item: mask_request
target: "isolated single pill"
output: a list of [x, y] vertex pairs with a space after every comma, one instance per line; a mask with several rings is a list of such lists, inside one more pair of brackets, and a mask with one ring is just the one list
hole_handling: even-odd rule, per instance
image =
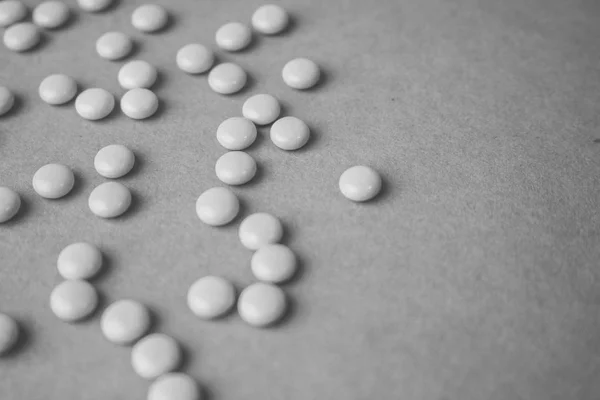
[[146, 4], [138, 7], [132, 12], [131, 22], [134, 27], [139, 30], [146, 33], [151, 33], [156, 32], [164, 28], [167, 24], [169, 18], [166, 9], [161, 6], [154, 4]]
[[77, 0], [79, 7], [83, 10], [89, 12], [96, 12], [103, 11], [110, 7], [114, 0]]
[[0, 223], [6, 222], [12, 219], [18, 212], [21, 206], [21, 200], [20, 196], [16, 192], [9, 188], [0, 186]]
[[89, 120], [99, 120], [108, 116], [114, 108], [115, 103], [114, 96], [106, 90], [99, 88], [91, 88], [85, 90], [78, 95], [75, 101], [75, 107], [78, 114], [83, 118]]
[[62, 1], [51, 0], [49, 1], [45, 1], [36, 6], [33, 11], [32, 17], [33, 21], [37, 26], [48, 29], [55, 29], [64, 25], [70, 17], [70, 8]]
[[4, 44], [8, 49], [17, 52], [22, 52], [27, 51], [35, 47], [41, 41], [41, 35], [38, 29], [34, 24], [27, 22], [20, 22], [9, 27], [5, 30], [3, 38]]
[[78, 242], [69, 245], [62, 250], [59, 255], [57, 261], [57, 268], [60, 274], [64, 279], [71, 280], [88, 280], [98, 274], [102, 267], [102, 263], [103, 259], [101, 251], [95, 245], [85, 242]]
[[201, 392], [198, 385], [195, 380], [188, 375], [183, 373], [168, 373], [161, 376], [152, 383], [148, 389], [147, 400], [202, 400]]
[[118, 73], [118, 82], [124, 89], [145, 88], [150, 88], [156, 81], [158, 74], [156, 68], [147, 62], [142, 60], [135, 60], [127, 63], [121, 67]]
[[242, 113], [244, 117], [252, 121], [258, 125], [266, 125], [271, 123], [279, 117], [281, 110], [279, 102], [274, 96], [267, 94], [258, 94], [253, 96], [252, 96], [245, 101], [242, 108]]
[[276, 322], [282, 318], [286, 311], [287, 305], [286, 297], [282, 289], [274, 285], [266, 283], [258, 282], [250, 285], [243, 290], [240, 294], [237, 307], [240, 317], [249, 324], [256, 327], [266, 327]]
[[205, 276], [194, 282], [188, 290], [187, 299], [188, 306], [195, 315], [203, 319], [213, 319], [224, 315], [235, 305], [236, 299], [236, 294], [235, 289], [232, 283], [226, 279], [218, 276]]
[[265, 245], [259, 248], [254, 254], [251, 259], [251, 269], [254, 276], [260, 281], [277, 284], [282, 283], [288, 280], [295, 274], [297, 267], [297, 260], [295, 255], [290, 248], [282, 244], [275, 243]]
[[18, 0], [5, 0], [0, 2], [0, 28], [5, 28], [22, 20], [27, 16], [27, 8], [24, 3]]
[[103, 177], [111, 179], [116, 179], [124, 176], [131, 171], [135, 163], [135, 155], [130, 149], [122, 145], [115, 144], [106, 146], [99, 150], [94, 159], [94, 166], [97, 172]]
[[101, 330], [104, 336], [111, 342], [120, 345], [127, 345], [131, 344], [142, 337], [149, 329], [151, 324], [151, 316], [147, 307], [138, 301], [127, 299], [116, 301], [107, 307], [104, 311], [101, 318]]
[[286, 63], [282, 71], [282, 77], [284, 81], [289, 87], [300, 90], [308, 89], [314, 86], [320, 80], [320, 70], [317, 64], [311, 60], [304, 58], [297, 58]]
[[103, 218], [114, 218], [119, 216], [126, 212], [131, 204], [132, 198], [131, 193], [127, 187], [117, 182], [105, 182], [96, 187], [91, 193], [88, 200], [88, 205], [91, 211], [97, 216]]
[[272, 4], [268, 4], [260, 7], [253, 13], [251, 21], [252, 21], [252, 25], [256, 31], [266, 35], [274, 35], [280, 33], [285, 30], [288, 25], [289, 19], [288, 13], [280, 6]]
[[200, 44], [192, 43], [193, 44], [188, 44], [179, 49], [176, 56], [176, 65], [183, 71], [190, 74], [200, 74], [209, 70], [214, 63], [215, 57], [213, 51], [205, 46]]
[[279, 219], [267, 213], [254, 213], [244, 219], [240, 225], [238, 233], [241, 243], [247, 248], [251, 250], [257, 250], [263, 246], [270, 244], [279, 242], [283, 235], [283, 228]]
[[215, 165], [215, 171], [218, 178], [224, 183], [231, 185], [241, 185], [250, 181], [256, 175], [257, 167], [255, 160], [247, 153], [240, 151], [230, 151], [221, 156], [217, 161]]
[[54, 288], [50, 297], [50, 307], [54, 314], [60, 319], [66, 322], [75, 322], [83, 319], [91, 315], [95, 310], [98, 304], [98, 295], [96, 290], [89, 282], [82, 280], [65, 280]]
[[239, 211], [240, 207], [239, 201], [237, 197], [230, 189], [223, 187], [214, 187], [203, 192], [198, 198], [196, 202], [196, 213], [200, 220], [205, 223], [212, 226], [221, 226], [229, 223], [236, 217]]
[[382, 181], [380, 175], [373, 169], [367, 166], [355, 166], [344, 171], [339, 180], [339, 186], [340, 190], [345, 197], [356, 202], [362, 202], [367, 201], [375, 197], [380, 192], [382, 185]]
[[244, 24], [237, 22], [232, 22], [224, 25], [219, 28], [216, 33], [215, 38], [217, 45], [224, 50], [233, 52], [241, 50], [247, 47], [250, 43], [252, 39], [252, 34], [250, 28]]
[[253, 122], [246, 118], [240, 117], [231, 117], [221, 123], [217, 130], [216, 136], [219, 143], [225, 148], [229, 150], [244, 150], [253, 144], [257, 136], [257, 129]]
[[77, 84], [73, 78], [63, 74], [54, 74], [46, 77], [39, 85], [38, 92], [41, 99], [48, 104], [53, 105], [59, 105], [64, 104], [72, 100], [77, 95]]
[[177, 342], [169, 336], [159, 333], [155, 333], [146, 336], [138, 341], [132, 349], [131, 356], [131, 361], [134, 371], [141, 377], [147, 379], [154, 379], [160, 376], [176, 369], [181, 362], [181, 350]]
[[221, 94], [232, 94], [240, 91], [245, 86], [247, 79], [246, 73], [239, 65], [232, 63], [223, 63], [214, 67], [210, 72], [208, 76], [208, 83], [212, 90]]
[[0, 116], [7, 114], [11, 110], [14, 105], [15, 99], [14, 94], [7, 88], [3, 86], [0, 86]]
[[20, 329], [18, 324], [16, 320], [10, 316], [0, 312], [0, 356], [9, 352], [15, 346], [18, 341], [20, 334]]
[[113, 61], [122, 59], [128, 56], [133, 49], [133, 41], [129, 36], [121, 32], [112, 31], [104, 34], [96, 41], [96, 51], [102, 58]]
[[270, 133], [270, 139], [279, 148], [290, 151], [296, 150], [304, 146], [308, 141], [310, 137], [310, 130], [306, 123], [296, 117], [288, 116], [278, 120], [271, 126]]
[[37, 170], [32, 179], [32, 184], [35, 191], [41, 196], [48, 199], [57, 199], [66, 196], [73, 188], [75, 180], [72, 170], [67, 166], [60, 164], [47, 164]]
[[124, 114], [133, 119], [139, 120], [149, 118], [157, 111], [159, 104], [158, 98], [151, 90], [144, 88], [134, 88], [125, 93], [122, 98], [120, 104]]

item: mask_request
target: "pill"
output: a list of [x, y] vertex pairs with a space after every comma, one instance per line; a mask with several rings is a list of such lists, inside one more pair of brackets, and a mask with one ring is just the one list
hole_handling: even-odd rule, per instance
[[225, 314], [235, 305], [236, 297], [235, 288], [231, 282], [219, 276], [205, 276], [194, 282], [189, 289], [187, 296], [187, 300], [188, 306], [193, 313], [200, 318], [205, 319], [211, 319], [219, 317]]
[[254, 276], [260, 281], [271, 283], [282, 283], [288, 280], [295, 274], [297, 266], [297, 262], [295, 254], [286, 245], [275, 243], [265, 245], [259, 248], [253, 255], [251, 259], [251, 269]]
[[78, 242], [69, 245], [62, 250], [59, 254], [57, 262], [57, 268], [59, 273], [64, 279], [71, 280], [87, 280], [95, 276], [101, 270], [103, 258], [100, 250], [95, 245], [85, 242]]
[[12, 219], [18, 212], [21, 206], [21, 198], [16, 192], [9, 188], [0, 186], [0, 223], [6, 222]]
[[5, 28], [24, 19], [27, 15], [27, 7], [21, 1], [15, 0], [5, 0], [0, 2], [0, 28]]
[[229, 150], [244, 150], [253, 144], [257, 136], [257, 129], [253, 122], [246, 118], [240, 117], [232, 117], [220, 123], [216, 134], [218, 142], [225, 148]]
[[60, 164], [47, 164], [37, 170], [33, 177], [32, 183], [35, 191], [41, 196], [48, 199], [57, 199], [66, 196], [73, 188], [75, 180], [72, 170], [67, 166]]
[[14, 104], [15, 100], [14, 94], [7, 88], [3, 86], [0, 86], [0, 116], [8, 113], [12, 108]]
[[114, 108], [115, 102], [113, 95], [104, 89], [98, 88], [91, 88], [85, 90], [78, 95], [75, 101], [75, 107], [78, 114], [83, 118], [89, 120], [99, 120], [108, 116]]
[[232, 22], [224, 25], [219, 28], [216, 33], [215, 38], [217, 45], [224, 50], [229, 51], [238, 51], [244, 49], [250, 44], [252, 37], [250, 28], [244, 24], [237, 22]]
[[20, 331], [19, 326], [15, 319], [8, 315], [0, 313], [0, 356], [9, 352], [15, 346], [18, 341], [20, 335]]
[[205, 223], [212, 226], [222, 226], [232, 221], [238, 214], [240, 207], [239, 201], [237, 197], [230, 189], [223, 187], [214, 187], [203, 192], [198, 198], [196, 204], [196, 213], [200, 220]]
[[27, 22], [21, 22], [7, 28], [4, 33], [3, 39], [5, 47], [16, 52], [23, 52], [32, 49], [40, 42], [41, 38], [40, 32], [34, 24]]
[[240, 151], [230, 151], [221, 156], [217, 161], [215, 167], [216, 174], [219, 180], [229, 185], [241, 185], [250, 181], [256, 175], [257, 167], [255, 160], [247, 153]]
[[268, 4], [260, 7], [253, 13], [251, 21], [252, 21], [252, 25], [256, 31], [266, 35], [272, 35], [280, 33], [287, 27], [289, 20], [288, 13], [280, 6], [272, 4]]
[[147, 400], [201, 400], [202, 396], [198, 385], [193, 378], [186, 374], [182, 373], [169, 373], [160, 377], [150, 385], [147, 396]]
[[162, 29], [167, 25], [168, 19], [168, 12], [161, 6], [153, 4], [146, 4], [136, 8], [132, 14], [131, 21], [132, 25], [137, 29], [143, 32], [148, 33], [156, 32]]
[[131, 204], [132, 198], [131, 193], [127, 187], [117, 182], [105, 182], [96, 187], [91, 193], [88, 200], [88, 205], [91, 211], [97, 216], [103, 218], [115, 218], [125, 213]]
[[32, 16], [33, 22], [40, 27], [50, 29], [55, 29], [64, 25], [68, 20], [70, 16], [70, 9], [66, 4], [61, 1], [52, 0], [43, 2], [34, 8]]
[[77, 0], [79, 7], [83, 10], [89, 12], [96, 12], [103, 11], [110, 7], [114, 0]]
[[288, 116], [278, 120], [271, 126], [270, 133], [271, 141], [279, 148], [290, 151], [299, 149], [307, 143], [310, 137], [310, 130], [306, 123], [296, 117]]
[[271, 123], [279, 117], [281, 110], [279, 102], [274, 96], [267, 94], [259, 94], [252, 96], [245, 101], [242, 108], [242, 113], [244, 117], [259, 125], [266, 125]]
[[238, 301], [238, 312], [241, 318], [247, 323], [256, 327], [266, 327], [280, 320], [286, 311], [287, 305], [286, 297], [282, 289], [274, 285], [261, 282], [250, 284], [241, 292]]
[[302, 90], [311, 88], [319, 81], [320, 75], [320, 70], [316, 63], [311, 60], [304, 58], [297, 58], [286, 63], [282, 71], [282, 76], [285, 83], [292, 88]]
[[213, 68], [208, 75], [208, 83], [212, 90], [221, 94], [232, 94], [238, 92], [245, 86], [247, 79], [246, 73], [239, 65], [232, 63], [222, 63]]
[[141, 338], [149, 329], [151, 324], [151, 316], [147, 307], [136, 300], [125, 299], [114, 302], [105, 309], [102, 315], [100, 324], [102, 333], [110, 342], [121, 345], [129, 345]]
[[145, 119], [150, 117], [157, 111], [159, 104], [158, 98], [151, 90], [144, 88], [135, 88], [126, 92], [123, 96], [120, 103], [123, 113], [133, 119]]
[[157, 69], [146, 61], [139, 60], [135, 60], [127, 63], [121, 67], [118, 73], [118, 82], [124, 89], [147, 88], [151, 87], [155, 82], [157, 78]]
[[181, 361], [181, 350], [177, 342], [169, 336], [159, 333], [153, 333], [139, 340], [134, 346], [131, 353], [131, 361], [134, 371], [141, 377], [147, 379], [154, 379], [162, 375], [172, 371], [178, 367]]
[[59, 105], [64, 104], [72, 100], [77, 93], [77, 84], [73, 78], [63, 74], [54, 74], [44, 78], [39, 87], [38, 92], [41, 99], [48, 104], [53, 105]]
[[129, 55], [133, 49], [133, 42], [131, 38], [122, 32], [112, 31], [114, 32], [108, 32], [102, 35], [96, 42], [96, 50], [100, 57], [113, 61], [122, 59]]
[[176, 58], [176, 65], [183, 71], [190, 74], [200, 74], [209, 70], [212, 66], [215, 59], [213, 51], [203, 45], [194, 43], [183, 46], [177, 53]]
[[65, 280], [56, 286], [52, 291], [50, 297], [50, 307], [53, 313], [60, 319], [66, 322], [75, 322], [83, 319], [91, 315], [95, 310], [98, 304], [98, 295], [96, 290], [89, 282], [82, 280]]
[[257, 250], [261, 247], [270, 244], [279, 242], [283, 235], [283, 228], [279, 219], [267, 213], [254, 213], [244, 219], [240, 225], [238, 234], [241, 242], [245, 247], [251, 250]]
[[380, 192], [382, 185], [382, 181], [380, 175], [374, 170], [367, 166], [355, 166], [346, 170], [341, 176], [339, 180], [339, 186], [340, 190], [345, 197], [356, 202], [362, 202], [367, 201], [375, 197]]
[[114, 179], [122, 177], [131, 171], [135, 163], [135, 156], [133, 152], [125, 146], [115, 144], [106, 146], [99, 150], [94, 159], [94, 166], [97, 172], [102, 176], [106, 178]]

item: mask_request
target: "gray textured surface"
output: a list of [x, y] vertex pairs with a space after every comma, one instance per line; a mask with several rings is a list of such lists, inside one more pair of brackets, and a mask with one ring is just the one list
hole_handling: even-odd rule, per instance
[[[144, 399], [147, 384], [129, 366], [129, 350], [108, 344], [101, 335], [97, 318], [79, 325], [62, 324], [48, 310], [48, 295], [59, 279], [54, 264], [59, 251], [72, 241], [87, 240], [99, 244], [109, 257], [109, 269], [96, 283], [107, 302], [128, 296], [148, 303], [157, 315], [156, 329], [180, 339], [189, 354], [184, 369], [206, 386], [214, 399], [228, 399], [596, 400], [600, 392], [600, 325], [599, 166], [600, 44], [600, 4], [592, 0], [475, 0], [285, 1], [297, 22], [287, 36], [257, 39], [251, 51], [219, 58], [238, 61], [252, 76], [251, 88], [238, 96], [222, 97], [210, 92], [205, 77], [190, 77], [176, 70], [174, 59], [178, 47], [193, 40], [212, 45], [215, 30], [227, 20], [247, 20], [261, 1], [169, 1], [175, 21], [165, 33], [146, 36], [135, 32], [128, 22], [136, 1], [124, 1], [109, 14], [79, 14], [69, 29], [53, 32], [40, 50], [19, 56], [0, 48], [0, 81], [18, 94], [21, 104], [11, 116], [0, 120], [0, 184], [18, 189], [27, 207], [14, 222], [0, 227], [0, 309], [21, 319], [30, 339], [14, 356], [0, 362], [0, 396], [1, 400], [96, 399]], [[303, 258], [303, 275], [286, 289], [295, 303], [294, 312], [280, 328], [265, 331], [248, 328], [234, 315], [218, 323], [199, 322], [185, 307], [185, 292], [195, 279], [210, 272], [230, 277], [240, 288], [251, 281], [249, 254], [236, 239], [236, 224], [219, 230], [205, 226], [195, 217], [194, 201], [203, 190], [218, 184], [212, 167], [222, 151], [213, 135], [220, 120], [240, 114], [243, 98], [260, 91], [280, 97], [287, 113], [307, 120], [315, 134], [307, 150], [288, 154], [273, 147], [264, 131], [251, 153], [260, 162], [261, 176], [255, 183], [236, 189], [245, 204], [245, 211], [270, 211], [285, 220], [288, 244]], [[136, 56], [154, 63], [162, 73], [156, 90], [164, 105], [158, 117], [140, 123], [117, 113], [97, 124], [81, 120], [71, 105], [50, 108], [37, 98], [37, 86], [46, 74], [61, 72], [72, 75], [84, 87], [99, 86], [121, 95], [116, 79], [120, 64], [100, 60], [93, 51], [96, 38], [111, 28], [131, 33], [140, 44]], [[123, 181], [135, 192], [135, 208], [123, 218], [112, 222], [94, 218], [87, 207], [87, 195], [103, 179], [92, 169], [95, 151], [110, 143], [128, 144], [140, 158], [140, 167]], [[371, 204], [355, 205], [342, 198], [337, 189], [338, 175], [348, 166], [362, 162], [381, 170], [387, 182], [386, 194]], [[78, 184], [71, 196], [59, 201], [46, 201], [34, 194], [29, 181], [38, 167], [49, 162], [64, 162], [77, 172]], [[279, 76], [283, 64], [294, 56], [310, 56], [326, 68], [326, 81], [316, 90], [302, 94], [285, 88]]]

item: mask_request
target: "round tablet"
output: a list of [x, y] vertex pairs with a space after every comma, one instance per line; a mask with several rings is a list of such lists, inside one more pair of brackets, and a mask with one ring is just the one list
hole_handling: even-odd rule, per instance
[[153, 115], [158, 110], [159, 101], [156, 95], [148, 89], [142, 88], [135, 88], [126, 92], [121, 99], [121, 108], [124, 114], [133, 119], [146, 119]]
[[61, 164], [47, 164], [39, 169], [34, 175], [32, 182], [34, 190], [41, 196], [48, 199], [57, 199], [65, 196], [72, 190], [75, 180], [74, 175], [71, 169]]
[[52, 0], [43, 2], [34, 8], [32, 16], [33, 22], [40, 27], [50, 29], [58, 28], [64, 25], [68, 20], [70, 16], [70, 9], [66, 4], [61, 1]]
[[78, 114], [83, 118], [89, 120], [99, 120], [108, 116], [114, 108], [115, 102], [113, 95], [104, 89], [98, 88], [91, 88], [85, 90], [78, 95], [75, 101], [75, 107]]
[[90, 12], [97, 12], [105, 10], [110, 7], [114, 0], [77, 0], [79, 7], [85, 11]]
[[283, 235], [283, 228], [279, 219], [267, 213], [254, 213], [244, 219], [240, 225], [238, 234], [241, 242], [245, 247], [251, 250], [257, 250], [263, 246], [279, 242]]
[[255, 160], [247, 153], [240, 151], [230, 151], [221, 156], [217, 161], [215, 167], [215, 171], [218, 178], [224, 183], [231, 185], [241, 185], [250, 181], [256, 175], [257, 167]]
[[271, 126], [270, 133], [271, 141], [279, 148], [290, 151], [299, 149], [307, 143], [310, 137], [310, 130], [306, 123], [296, 117], [288, 116], [278, 120]]
[[18, 340], [20, 332], [19, 326], [17, 322], [11, 317], [5, 314], [0, 313], [0, 355], [8, 353], [16, 344]]
[[272, 4], [268, 4], [260, 7], [253, 13], [251, 21], [255, 30], [263, 34], [270, 35], [281, 33], [287, 27], [289, 20], [288, 13], [280, 6]]
[[131, 171], [135, 163], [135, 157], [133, 152], [125, 146], [116, 144], [106, 146], [99, 150], [94, 159], [94, 166], [97, 172], [102, 176], [106, 178], [114, 179], [122, 177]]
[[131, 361], [134, 371], [143, 378], [148, 379], [154, 379], [177, 368], [181, 361], [181, 351], [177, 342], [172, 338], [164, 334], [156, 333], [147, 336], [138, 341], [134, 346], [131, 353]]
[[287, 305], [286, 297], [282, 289], [274, 285], [260, 282], [249, 285], [240, 294], [238, 301], [238, 312], [241, 318], [250, 325], [258, 327], [266, 327], [278, 321], [285, 313]]
[[208, 75], [208, 83], [212, 90], [221, 94], [232, 94], [241, 90], [245, 85], [247, 80], [247, 76], [244, 70], [236, 64], [230, 63], [222, 63], [213, 68]]
[[320, 70], [316, 63], [311, 60], [304, 58], [298, 58], [288, 62], [284, 67], [282, 71], [282, 76], [285, 83], [292, 88], [302, 90], [311, 88], [317, 83], [320, 77]]
[[124, 58], [130, 54], [133, 48], [133, 42], [131, 38], [125, 34], [120, 32], [107, 32], [100, 37], [96, 42], [96, 51], [102, 58], [113, 61]]
[[136, 8], [132, 14], [131, 21], [132, 25], [137, 29], [143, 32], [149, 33], [158, 31], [162, 29], [167, 25], [168, 19], [168, 12], [161, 6], [153, 4], [146, 4]]
[[257, 136], [257, 129], [253, 122], [246, 118], [240, 117], [232, 117], [220, 123], [216, 134], [218, 142], [225, 148], [229, 150], [242, 150], [247, 148], [254, 143]]
[[27, 16], [27, 7], [21, 1], [15, 0], [5, 0], [0, 2], [0, 28], [4, 28], [9, 26], [22, 20]]
[[225, 314], [234, 306], [236, 299], [235, 289], [232, 283], [222, 277], [214, 276], [206, 276], [193, 283], [189, 289], [187, 296], [187, 302], [190, 309], [195, 315], [203, 319], [211, 319], [219, 317]]
[[54, 74], [45, 78], [41, 83], [38, 89], [39, 95], [43, 101], [51, 105], [58, 105], [67, 103], [74, 98], [77, 92], [77, 84], [73, 78], [63, 74]]
[[242, 108], [242, 113], [244, 117], [259, 125], [266, 125], [271, 123], [277, 119], [281, 110], [279, 102], [274, 96], [267, 94], [259, 94], [252, 96], [245, 101]]
[[201, 400], [202, 397], [198, 385], [193, 378], [186, 374], [182, 373], [169, 373], [160, 377], [150, 385], [147, 396], [147, 400]]
[[232, 221], [238, 214], [240, 207], [239, 201], [237, 197], [230, 189], [223, 187], [214, 187], [203, 192], [198, 198], [196, 204], [196, 213], [200, 220], [205, 223], [212, 226], [222, 226]]
[[295, 274], [297, 266], [297, 262], [295, 254], [285, 245], [274, 243], [276, 244], [268, 244], [261, 247], [255, 252], [251, 259], [251, 269], [255, 277], [261, 281], [271, 283], [282, 283], [288, 280]]
[[71, 280], [86, 280], [95, 276], [100, 270], [102, 266], [102, 254], [98, 248], [90, 243], [82, 242], [78, 242], [67, 246], [59, 254], [57, 262], [57, 267], [60, 274], [64, 279]]
[[216, 33], [215, 38], [217, 45], [221, 48], [228, 51], [238, 51], [247, 47], [250, 43], [252, 38], [251, 31], [248, 26], [238, 22], [232, 22], [224, 25], [219, 28]]
[[209, 70], [212, 66], [215, 59], [213, 51], [206, 47], [200, 44], [189, 44], [184, 46], [177, 52], [176, 59], [177, 66], [183, 71], [190, 74], [200, 74]]
[[6, 47], [10, 50], [17, 52], [23, 52], [31, 49], [37, 45], [40, 41], [41, 37], [40, 33], [34, 24], [27, 22], [21, 22], [7, 28], [4, 33], [3, 40]]
[[117, 301], [108, 306], [104, 311], [101, 318], [101, 329], [103, 334], [110, 342], [121, 345], [128, 345], [134, 342], [140, 338], [149, 330], [151, 323], [151, 318], [149, 310], [145, 305], [133, 300], [126, 299]]
[[380, 175], [374, 170], [367, 166], [355, 166], [346, 170], [341, 176], [339, 180], [339, 186], [340, 190], [345, 197], [356, 202], [362, 202], [367, 201], [375, 197], [381, 191], [382, 181]]
[[97, 216], [103, 218], [115, 218], [125, 213], [131, 204], [132, 198], [129, 189], [120, 183], [116, 182], [105, 182], [96, 187], [91, 193], [88, 200], [88, 205], [91, 211]]
[[20, 208], [21, 204], [21, 198], [16, 192], [9, 188], [0, 186], [0, 223], [6, 222], [12, 219], [18, 212]]
[[98, 295], [96, 290], [92, 285], [85, 281], [81, 280], [65, 280], [54, 288], [50, 297], [50, 307], [54, 314], [60, 319], [66, 322], [73, 322], [81, 320], [91, 315], [95, 310], [98, 304]]
[[157, 69], [146, 61], [139, 60], [135, 60], [129, 62], [122, 66], [118, 73], [118, 82], [124, 89], [145, 88], [151, 87], [155, 82], [157, 78]]
[[7, 113], [11, 110], [15, 102], [15, 98], [12, 92], [7, 88], [3, 86], [0, 86], [0, 116], [1, 116]]

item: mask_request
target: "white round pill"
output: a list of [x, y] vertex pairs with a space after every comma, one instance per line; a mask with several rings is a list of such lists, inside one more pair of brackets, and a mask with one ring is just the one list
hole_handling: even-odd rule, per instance
[[155, 4], [146, 4], [136, 8], [132, 14], [131, 21], [132, 25], [137, 29], [143, 32], [149, 33], [156, 32], [162, 29], [167, 25], [168, 19], [168, 13], [163, 7]]
[[15, 100], [14, 94], [7, 88], [3, 86], [0, 86], [0, 116], [8, 113], [12, 108], [14, 104]]
[[122, 177], [131, 171], [135, 163], [135, 155], [130, 149], [122, 145], [115, 145], [106, 146], [99, 150], [94, 159], [94, 166], [97, 172], [102, 176], [106, 178], [114, 179]]
[[77, 242], [69, 245], [62, 250], [58, 256], [57, 265], [58, 271], [63, 278], [69, 280], [87, 280], [95, 276], [101, 269], [103, 260], [101, 251], [95, 246], [89, 243], [83, 242]]
[[105, 182], [96, 187], [91, 193], [88, 200], [88, 205], [91, 211], [97, 216], [103, 218], [115, 218], [125, 213], [131, 204], [132, 199], [130, 190], [119, 182]]
[[300, 90], [308, 89], [314, 86], [319, 81], [320, 75], [320, 70], [317, 64], [311, 60], [304, 58], [298, 58], [287, 62], [282, 71], [282, 76], [284, 81], [289, 87]]
[[215, 167], [216, 174], [219, 180], [229, 185], [241, 185], [250, 181], [256, 175], [257, 167], [255, 160], [247, 153], [240, 151], [230, 151], [221, 156], [217, 161]]
[[221, 226], [229, 223], [236, 217], [239, 211], [240, 207], [239, 201], [237, 197], [230, 189], [223, 187], [214, 187], [203, 192], [198, 198], [196, 204], [196, 213], [200, 220], [205, 223], [212, 226]]
[[8, 353], [16, 344], [18, 340], [20, 332], [19, 326], [15, 319], [5, 314], [0, 313], [0, 355]]
[[96, 290], [89, 282], [82, 280], [66, 280], [56, 286], [51, 293], [50, 300], [50, 307], [54, 314], [60, 319], [66, 322], [73, 322], [81, 320], [91, 315], [95, 310], [98, 304], [98, 295]]
[[257, 129], [253, 122], [246, 118], [240, 117], [232, 117], [220, 123], [216, 134], [218, 142], [225, 148], [229, 150], [244, 150], [255, 142], [257, 135]]
[[23, 52], [31, 49], [39, 43], [41, 39], [40, 33], [34, 24], [27, 22], [22, 22], [11, 26], [6, 29], [3, 37], [4, 45], [10, 50], [17, 52]]
[[83, 118], [89, 120], [99, 120], [108, 116], [114, 108], [115, 100], [112, 94], [105, 90], [100, 88], [91, 88], [85, 90], [78, 95], [75, 101], [75, 107], [78, 114]]
[[279, 219], [267, 213], [254, 213], [244, 219], [240, 225], [238, 234], [241, 242], [245, 247], [251, 250], [257, 250], [263, 246], [279, 242], [283, 235], [283, 228]]
[[54, 74], [46, 77], [39, 85], [38, 92], [41, 99], [48, 104], [53, 105], [59, 105], [64, 104], [72, 100], [77, 93], [77, 84], [73, 78], [63, 74]]
[[172, 338], [164, 334], [155, 333], [147, 336], [138, 341], [134, 346], [131, 353], [131, 361], [134, 371], [141, 377], [147, 379], [154, 379], [162, 375], [172, 371], [178, 367], [181, 361], [181, 351], [177, 342]]
[[268, 4], [260, 7], [253, 13], [251, 21], [255, 30], [263, 34], [270, 35], [281, 33], [287, 27], [289, 20], [288, 13], [280, 6], [272, 4]]
[[0, 223], [6, 222], [12, 219], [18, 212], [21, 206], [21, 198], [16, 192], [9, 188], [0, 186]]
[[203, 319], [213, 319], [224, 315], [235, 305], [236, 297], [235, 288], [231, 282], [219, 276], [205, 276], [194, 282], [189, 289], [187, 296], [187, 302], [190, 309], [195, 315]]
[[151, 323], [151, 318], [150, 313], [147, 307], [137, 301], [126, 299], [117, 301], [108, 306], [104, 311], [101, 318], [101, 329], [103, 334], [110, 342], [121, 345], [127, 345], [131, 344], [143, 336], [149, 330]]
[[271, 123], [279, 117], [281, 110], [279, 102], [274, 96], [267, 94], [259, 94], [252, 96], [245, 101], [242, 108], [242, 113], [244, 117], [259, 125], [266, 125]]
[[77, 0], [79, 7], [85, 11], [90, 12], [96, 12], [103, 11], [110, 7], [114, 0]]
[[34, 8], [32, 16], [33, 22], [40, 27], [48, 29], [55, 29], [64, 25], [68, 20], [70, 16], [70, 8], [64, 3], [62, 1], [50, 0], [41, 3]]
[[271, 141], [279, 148], [290, 151], [299, 149], [307, 143], [310, 137], [310, 130], [306, 123], [296, 117], [288, 116], [278, 120], [271, 126], [270, 133]]
[[21, 1], [15, 0], [5, 0], [0, 2], [0, 28], [5, 28], [24, 19], [27, 15], [27, 7]]
[[120, 32], [116, 32], [108, 32], [102, 35], [96, 42], [96, 51], [102, 58], [113, 61], [122, 59], [129, 55], [133, 49], [133, 42], [131, 38], [125, 34]]
[[346, 170], [341, 176], [339, 180], [339, 186], [340, 190], [345, 197], [356, 202], [362, 202], [367, 201], [375, 197], [380, 192], [382, 185], [382, 181], [380, 175], [374, 170], [367, 166], [355, 166]]
[[71, 169], [61, 164], [48, 164], [38, 169], [33, 177], [32, 182], [34, 190], [41, 196], [48, 199], [57, 199], [66, 196], [73, 188], [75, 180], [74, 175]]
[[161, 376], [151, 384], [148, 391], [147, 400], [202, 400], [202, 396], [198, 385], [195, 380], [188, 375], [183, 373], [168, 373]]
[[286, 311], [287, 305], [286, 297], [282, 289], [274, 285], [266, 283], [259, 282], [250, 285], [243, 290], [240, 295], [238, 301], [238, 312], [241, 318], [250, 325], [257, 327], [266, 327], [276, 322], [282, 318]]
[[121, 67], [118, 73], [118, 82], [124, 89], [145, 88], [149, 88], [156, 82], [157, 76], [157, 72], [156, 68], [147, 62], [140, 60], [135, 60], [127, 63]]
[[238, 92], [245, 86], [247, 79], [246, 73], [239, 65], [232, 63], [223, 63], [214, 67], [210, 72], [208, 76], [208, 83], [212, 90], [221, 94], [232, 94]]
[[158, 98], [151, 90], [144, 88], [135, 88], [126, 92], [121, 99], [121, 108], [124, 114], [133, 119], [145, 119], [150, 117], [157, 111], [159, 104]]
[[238, 51], [247, 47], [250, 43], [252, 39], [251, 31], [248, 26], [238, 22], [231, 22], [220, 27], [217, 31], [215, 37], [216, 42], [219, 47], [227, 51]]
[[297, 262], [295, 254], [286, 245], [274, 243], [276, 244], [268, 244], [261, 247], [255, 252], [251, 259], [251, 269], [253, 274], [258, 280], [269, 283], [282, 283], [288, 280], [295, 274], [297, 266]]
[[184, 46], [177, 52], [176, 59], [177, 66], [183, 71], [190, 74], [200, 74], [209, 70], [213, 65], [215, 58], [212, 50], [200, 44], [189, 44]]

